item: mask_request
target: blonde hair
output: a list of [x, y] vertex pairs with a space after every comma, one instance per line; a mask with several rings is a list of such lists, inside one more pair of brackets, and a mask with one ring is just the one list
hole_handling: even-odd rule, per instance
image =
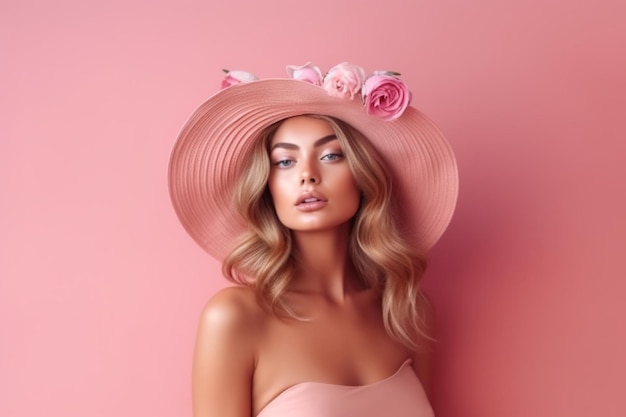
[[[431, 339], [426, 332], [426, 309], [428, 300], [420, 289], [420, 282], [426, 267], [425, 257], [416, 251], [399, 230], [392, 194], [392, 182], [385, 170], [384, 164], [367, 139], [358, 131], [340, 120], [325, 116], [310, 115], [327, 121], [333, 129], [340, 143], [361, 193], [361, 205], [353, 220], [349, 248], [351, 260], [365, 288], [371, 288], [379, 292], [381, 298], [383, 321], [389, 335], [412, 350], [417, 348], [416, 341], [417, 337]], [[230, 280], [236, 283], [254, 287], [260, 300], [270, 306], [275, 314], [284, 313], [295, 318], [294, 313], [284, 301], [283, 296], [293, 278], [295, 269], [294, 248], [290, 232], [278, 219], [267, 186], [270, 168], [269, 143], [280, 122], [267, 128], [255, 142], [248, 165], [242, 174], [234, 191], [234, 203], [248, 226], [248, 230], [242, 235], [236, 247], [223, 261], [223, 273]]]

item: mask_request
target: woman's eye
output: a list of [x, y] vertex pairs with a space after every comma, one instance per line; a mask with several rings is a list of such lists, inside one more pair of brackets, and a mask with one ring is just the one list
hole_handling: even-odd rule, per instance
[[329, 153], [331, 154], [327, 154], [322, 157], [322, 160], [326, 160], [333, 161], [338, 160], [343, 158], [343, 155], [338, 153]]
[[292, 165], [294, 161], [286, 159], [284, 160], [280, 160], [274, 163], [275, 166], [282, 167], [288, 167]]

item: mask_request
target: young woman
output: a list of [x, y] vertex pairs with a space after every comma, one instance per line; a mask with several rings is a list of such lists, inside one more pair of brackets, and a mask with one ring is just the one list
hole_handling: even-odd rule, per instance
[[220, 291], [208, 301], [200, 320], [193, 366], [193, 408], [195, 417], [292, 416], [433, 416], [429, 400], [432, 313], [419, 285], [425, 266], [425, 253], [444, 232], [455, 206], [458, 178], [452, 151], [438, 129], [421, 113], [409, 106], [410, 93], [395, 73], [376, 73], [366, 78], [362, 69], [346, 63], [334, 67], [323, 78], [318, 68], [309, 65], [288, 68], [290, 79], [259, 80], [247, 73], [229, 72], [223, 89], [198, 108], [181, 131], [170, 162], [170, 189], [175, 209], [187, 231], [209, 253], [222, 261], [224, 275], [238, 285]]

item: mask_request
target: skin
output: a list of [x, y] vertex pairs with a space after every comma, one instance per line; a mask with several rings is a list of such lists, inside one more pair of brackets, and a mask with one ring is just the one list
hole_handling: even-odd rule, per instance
[[[360, 198], [360, 193], [347, 161], [344, 156], [340, 145], [332, 129], [326, 121], [309, 117], [296, 117], [283, 122], [276, 132], [271, 143], [270, 160], [272, 164], [268, 184], [275, 208], [281, 223], [293, 231], [293, 235], [298, 238], [306, 238], [338, 228], [343, 229], [338, 236], [349, 235], [348, 223], [358, 210]], [[319, 202], [307, 204], [295, 204], [305, 196], [318, 197]]]
[[[220, 291], [209, 300], [201, 316], [195, 348], [193, 368], [193, 417], [254, 417], [277, 395], [294, 384], [313, 381], [342, 385], [362, 385], [374, 383], [393, 375], [407, 358], [413, 357], [414, 369], [429, 394], [429, 358], [411, 352], [388, 336], [383, 325], [378, 294], [373, 291], [360, 289], [347, 255], [350, 220], [358, 209], [359, 191], [337, 140], [332, 138], [333, 131], [326, 121], [300, 115], [283, 122], [274, 136], [270, 148], [271, 171], [268, 184], [279, 219], [292, 230], [296, 245], [299, 263], [293, 285], [287, 290], [286, 299], [298, 314], [308, 317], [309, 321], [279, 319], [258, 304], [253, 288], [231, 287]], [[297, 199], [307, 192], [315, 192], [324, 201], [320, 208], [303, 210], [296, 205]]]

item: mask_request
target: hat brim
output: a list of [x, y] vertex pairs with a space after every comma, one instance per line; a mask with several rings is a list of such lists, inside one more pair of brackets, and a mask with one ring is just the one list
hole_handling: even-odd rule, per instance
[[190, 117], [180, 132], [171, 155], [169, 170], [169, 189], [174, 208], [185, 229], [200, 246], [216, 259], [221, 260], [231, 251], [233, 243], [246, 227], [241, 218], [232, 208], [232, 191], [245, 163], [254, 141], [264, 129], [274, 123], [293, 116], [308, 114], [320, 114], [340, 119], [358, 130], [368, 138], [385, 162], [392, 179], [403, 229], [409, 232], [409, 238], [420, 251], [428, 251], [442, 235], [450, 221], [455, 207], [458, 190], [458, 172], [452, 149], [439, 129], [424, 114], [412, 107], [408, 107], [401, 117], [393, 121], [386, 121], [366, 113], [360, 101], [331, 97], [323, 88], [301, 81], [289, 79], [266, 79], [237, 85], [221, 90], [204, 102]]

